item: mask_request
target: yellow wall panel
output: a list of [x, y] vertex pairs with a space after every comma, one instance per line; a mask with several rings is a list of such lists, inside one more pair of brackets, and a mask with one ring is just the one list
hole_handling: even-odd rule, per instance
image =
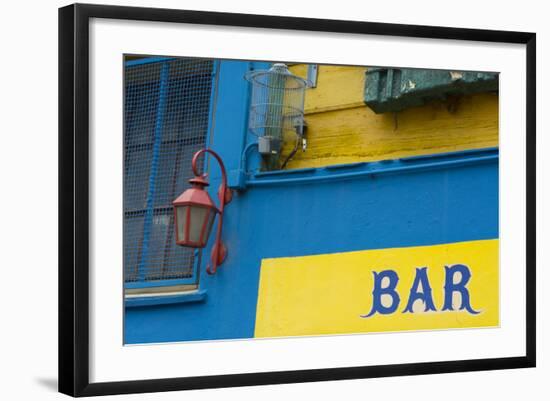
[[[403, 157], [491, 147], [498, 147], [498, 94], [486, 93], [460, 97], [445, 101], [434, 101], [424, 106], [411, 108], [398, 113], [376, 114], [362, 102], [366, 67], [330, 66], [320, 66], [317, 87], [306, 91], [305, 113], [308, 126], [307, 135], [308, 146], [305, 152], [298, 151], [291, 161], [287, 164], [288, 169], [303, 168], [364, 161], [375, 161]], [[306, 65], [293, 65], [290, 70], [302, 77], [306, 77]], [[290, 152], [294, 144], [292, 138], [288, 138], [282, 153], [283, 161]]]
[[[288, 168], [318, 167], [328, 165], [364, 161], [373, 161], [419, 155], [492, 147], [498, 146], [498, 96], [491, 94], [481, 94], [462, 98], [454, 113], [448, 112], [445, 102], [438, 102], [422, 107], [409, 109], [396, 114], [376, 114], [366, 106], [357, 107], [307, 115], [308, 129], [307, 136], [308, 146], [305, 152], [299, 151], [289, 163]], [[290, 142], [283, 151], [283, 156], [289, 152]]]
[[[316, 88], [306, 88], [305, 109], [305, 113], [308, 114], [359, 106], [364, 106], [363, 97], [366, 67], [359, 67], [320, 65], [318, 71], [318, 79]], [[296, 65], [289, 68], [291, 72], [304, 78], [307, 78], [307, 67], [304, 65]]]
[[[424, 246], [360, 251], [300, 257], [264, 259], [261, 265], [255, 332], [255, 337], [269, 337], [416, 330], [498, 326], [499, 322], [499, 239]], [[388, 314], [376, 314], [366, 317], [371, 310], [373, 302], [374, 271], [379, 272], [385, 269], [392, 269], [400, 276], [396, 289], [400, 299], [399, 306], [395, 312]], [[476, 314], [459, 309], [462, 300], [460, 293], [452, 292], [453, 310], [442, 311], [444, 302], [445, 266], [461, 264], [469, 268], [471, 277], [465, 286], [469, 292], [471, 306]], [[413, 305], [413, 313], [404, 313], [417, 268], [426, 267], [436, 310], [425, 312], [424, 303], [418, 298]]]

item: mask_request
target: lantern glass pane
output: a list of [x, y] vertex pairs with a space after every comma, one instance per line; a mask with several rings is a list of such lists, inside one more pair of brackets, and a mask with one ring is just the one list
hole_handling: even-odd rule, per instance
[[176, 207], [177, 211], [177, 241], [181, 241], [186, 240], [185, 235], [185, 228], [187, 221], [187, 210], [188, 206], [178, 206]]
[[206, 245], [206, 243], [209, 237], [212, 227], [216, 215], [216, 211], [213, 209], [212, 208], [209, 212], [207, 227], [204, 236], [203, 241]]
[[203, 228], [207, 221], [209, 209], [202, 207], [195, 206], [191, 206], [189, 236], [188, 240], [195, 243], [201, 243], [201, 233], [203, 232]]

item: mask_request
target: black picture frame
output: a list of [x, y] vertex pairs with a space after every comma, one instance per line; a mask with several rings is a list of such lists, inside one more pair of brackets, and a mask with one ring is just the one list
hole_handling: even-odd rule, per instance
[[[536, 71], [536, 33], [424, 26], [272, 16], [98, 5], [75, 4], [59, 9], [59, 391], [72, 396], [87, 396], [227, 387], [395, 376], [534, 367], [536, 362], [535, 270], [536, 218], [535, 189]], [[526, 46], [526, 175], [527, 192], [526, 229], [526, 355], [515, 357], [404, 364], [238, 374], [95, 383], [89, 382], [89, 248], [89, 149], [88, 145], [89, 133], [89, 22], [91, 18], [150, 21], [295, 30], [476, 41], [522, 44]]]

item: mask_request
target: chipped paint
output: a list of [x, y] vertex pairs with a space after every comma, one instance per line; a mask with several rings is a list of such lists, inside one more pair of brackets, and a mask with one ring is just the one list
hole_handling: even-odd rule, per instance
[[450, 75], [452, 80], [455, 81], [463, 78], [463, 73], [462, 72], [454, 71], [450, 71]]

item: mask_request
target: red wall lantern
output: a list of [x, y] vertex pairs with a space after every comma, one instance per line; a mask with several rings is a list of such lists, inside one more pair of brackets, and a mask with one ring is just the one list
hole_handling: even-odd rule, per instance
[[[213, 247], [211, 264], [207, 268], [208, 274], [214, 274], [219, 266], [226, 258], [227, 250], [221, 241], [221, 235], [224, 207], [232, 199], [232, 192], [227, 186], [227, 180], [225, 167], [219, 155], [210, 149], [202, 149], [195, 153], [192, 160], [192, 169], [196, 177], [190, 180], [192, 187], [183, 192], [180, 196], [173, 201], [176, 236], [176, 241], [178, 245], [195, 248], [205, 248], [217, 213], [219, 213], [219, 222], [217, 228], [216, 241]], [[206, 179], [207, 174], [199, 175], [196, 166], [198, 157], [206, 152], [211, 154], [219, 163], [222, 175], [222, 182], [219, 188], [218, 195], [220, 203], [219, 210], [204, 187], [209, 185]]]

